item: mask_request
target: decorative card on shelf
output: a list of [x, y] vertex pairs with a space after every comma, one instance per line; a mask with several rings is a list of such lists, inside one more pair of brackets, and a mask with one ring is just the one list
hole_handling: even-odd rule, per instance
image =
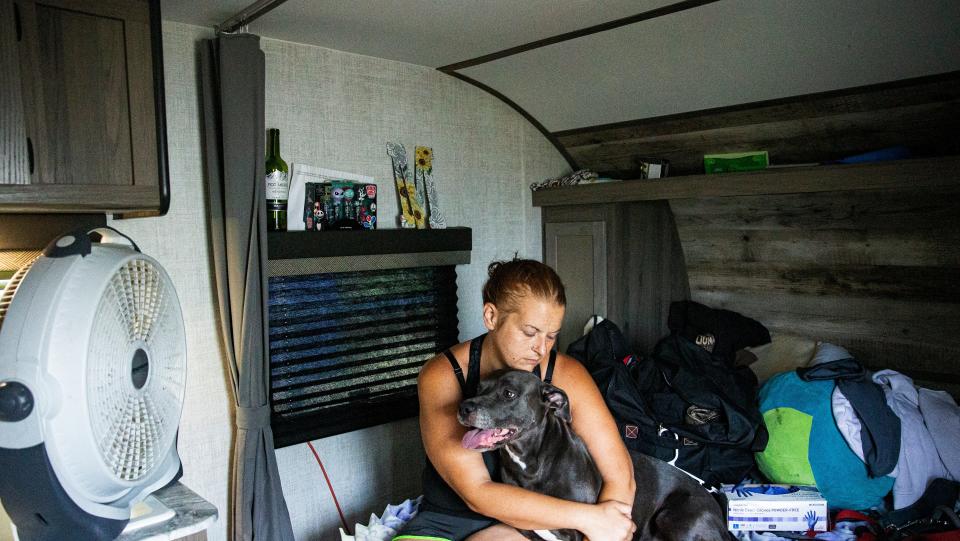
[[304, 197], [303, 220], [305, 225], [304, 229], [310, 231], [319, 231], [325, 229], [328, 222], [328, 217], [329, 209], [326, 202], [329, 197], [330, 187], [330, 182], [308, 182], [305, 184]]
[[[290, 166], [290, 185], [288, 198], [287, 231], [301, 231], [307, 229], [308, 216], [312, 215], [312, 230], [318, 230], [324, 222], [330, 222], [329, 211], [323, 207], [323, 197], [317, 198], [317, 192], [325, 190], [324, 186], [330, 185], [334, 182], [350, 181], [359, 184], [376, 186], [373, 177], [295, 163]], [[308, 196], [307, 184], [313, 184]], [[312, 210], [309, 214], [307, 208], [308, 203]]]
[[333, 209], [332, 216], [328, 217], [330, 225], [330, 229], [360, 229], [361, 227], [357, 218], [357, 192], [354, 188], [355, 184], [353, 182], [342, 180], [334, 180], [332, 183], [332, 203]]
[[355, 184], [355, 189], [357, 192], [357, 220], [364, 229], [372, 230], [377, 228], [377, 206], [376, 202], [377, 196], [377, 184]]
[[646, 179], [659, 179], [667, 177], [669, 173], [669, 167], [670, 163], [668, 160], [656, 158], [642, 158], [640, 161], [640, 166], [641, 178]]

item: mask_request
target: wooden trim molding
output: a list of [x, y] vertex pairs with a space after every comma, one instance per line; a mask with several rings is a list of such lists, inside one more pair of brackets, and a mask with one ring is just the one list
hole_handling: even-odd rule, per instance
[[63, 212], [67, 213], [112, 212], [124, 213], [142, 211], [157, 211], [157, 186], [125, 186], [121, 188], [111, 185], [32, 184], [33, 185], [0, 185], [0, 208], [5, 212]]
[[485, 91], [497, 98], [512, 108], [528, 121], [551, 143], [567, 162], [571, 169], [578, 170], [579, 168], [577, 163], [566, 149], [552, 133], [535, 118], [520, 106], [498, 91], [478, 81], [460, 73], [452, 72], [443, 72], [449, 75], [464, 81]]
[[448, 73], [489, 62], [531, 50], [605, 31], [694, 8], [719, 1], [720, 0], [684, 0], [679, 2], [643, 12], [638, 14], [614, 20], [573, 31], [568, 32], [524, 44], [474, 58], [454, 63], [437, 68], [440, 71]]

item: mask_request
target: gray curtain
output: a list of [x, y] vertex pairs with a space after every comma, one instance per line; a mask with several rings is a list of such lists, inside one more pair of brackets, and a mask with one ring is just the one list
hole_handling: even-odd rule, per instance
[[259, 47], [259, 36], [247, 34], [219, 36], [202, 44], [201, 53], [205, 162], [209, 199], [209, 216], [222, 337], [227, 354], [236, 405], [236, 427], [234, 447], [229, 539], [237, 541], [285, 541], [294, 539], [277, 469], [270, 419], [269, 392], [269, 365], [266, 290], [266, 223], [264, 201], [264, 56]]

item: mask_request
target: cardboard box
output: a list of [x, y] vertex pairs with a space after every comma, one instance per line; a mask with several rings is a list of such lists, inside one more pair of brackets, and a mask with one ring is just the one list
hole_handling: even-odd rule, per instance
[[704, 156], [704, 169], [706, 174], [710, 174], [728, 172], [762, 170], [766, 168], [769, 164], [769, 160], [767, 151], [754, 151], [750, 152], [719, 154], [708, 154]]
[[790, 532], [827, 531], [827, 503], [815, 486], [773, 485], [723, 485], [723, 491], [727, 501], [727, 526], [730, 531], [785, 531]]

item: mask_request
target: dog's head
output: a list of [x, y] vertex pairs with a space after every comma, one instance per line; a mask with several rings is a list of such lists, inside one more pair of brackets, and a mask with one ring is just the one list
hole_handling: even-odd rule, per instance
[[550, 384], [544, 383], [533, 373], [516, 370], [509, 370], [497, 373], [481, 382], [476, 396], [461, 403], [458, 414], [459, 423], [471, 429], [463, 436], [462, 445], [468, 449], [487, 450], [500, 448], [524, 434], [539, 427], [548, 415], [552, 415], [565, 422], [570, 422], [571, 417], [568, 399], [564, 391]]

